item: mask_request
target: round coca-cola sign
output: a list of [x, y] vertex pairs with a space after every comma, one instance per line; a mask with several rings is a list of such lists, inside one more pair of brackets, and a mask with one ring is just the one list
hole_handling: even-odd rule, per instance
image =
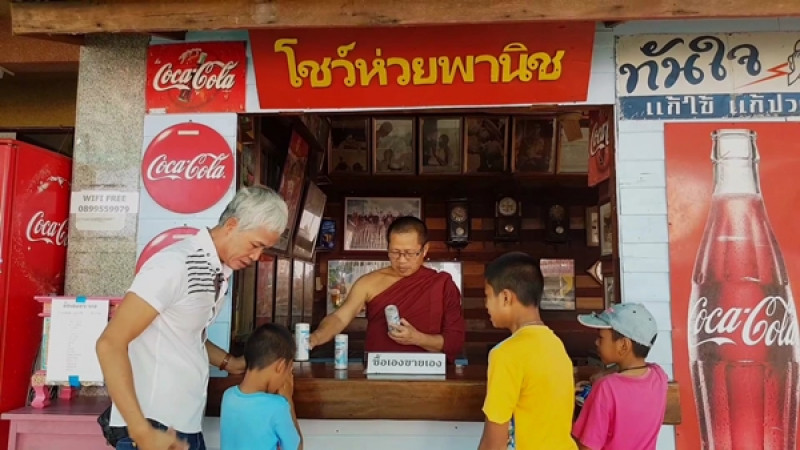
[[145, 151], [142, 163], [142, 176], [144, 185], [147, 191], [157, 204], [172, 212], [190, 214], [204, 211], [219, 202], [227, 192], [234, 180], [234, 157], [231, 149], [223, 136], [210, 127], [195, 123], [183, 123], [169, 127], [156, 136]]
[[144, 263], [161, 250], [171, 245], [188, 237], [196, 235], [199, 231], [197, 228], [189, 227], [178, 227], [164, 231], [149, 241], [147, 245], [143, 249], [138, 259], [136, 267], [136, 273], [138, 273]]

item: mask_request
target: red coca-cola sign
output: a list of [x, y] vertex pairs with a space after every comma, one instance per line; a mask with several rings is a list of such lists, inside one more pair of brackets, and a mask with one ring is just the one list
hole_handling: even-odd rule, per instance
[[235, 177], [234, 170], [234, 156], [230, 147], [223, 136], [213, 129], [205, 125], [194, 123], [182, 123], [167, 128], [156, 136], [145, 151], [141, 167], [144, 186], [155, 202], [169, 211], [185, 214], [191, 214], [203, 211], [219, 202], [229, 189]]
[[148, 243], [143, 249], [138, 259], [136, 267], [136, 273], [138, 273], [142, 266], [154, 255], [163, 249], [186, 238], [196, 235], [200, 231], [196, 228], [190, 227], [177, 227], [165, 231], [159, 234], [148, 242]]
[[68, 221], [67, 217], [62, 219], [47, 216], [44, 210], [38, 210], [31, 217], [26, 228], [26, 239], [30, 242], [42, 242], [51, 245], [66, 246], [67, 243]]
[[246, 61], [245, 42], [215, 42], [213, 43], [196, 43], [157, 45], [150, 47], [148, 53], [146, 103], [148, 112], [184, 113], [189, 112], [241, 112], [245, 111]]
[[609, 179], [613, 162], [613, 140], [612, 136], [613, 128], [613, 120], [611, 115], [606, 110], [599, 110], [590, 112], [590, 132], [589, 157], [588, 182], [589, 186], [594, 186], [605, 180]]

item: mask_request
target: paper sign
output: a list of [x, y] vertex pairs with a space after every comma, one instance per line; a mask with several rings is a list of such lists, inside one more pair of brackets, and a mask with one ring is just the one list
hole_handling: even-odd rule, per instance
[[366, 374], [404, 374], [411, 375], [415, 374], [426, 375], [442, 375], [446, 373], [446, 361], [444, 353], [402, 353], [377, 352], [368, 354]]
[[124, 229], [126, 214], [138, 212], [139, 200], [139, 192], [131, 192], [96, 190], [73, 192], [71, 196], [70, 210], [71, 214], [75, 214], [75, 224], [77, 229], [83, 231], [118, 231]]
[[108, 323], [109, 301], [105, 300], [80, 301], [74, 300], [53, 300], [51, 306], [50, 329], [47, 356], [47, 383], [69, 382], [73, 384], [83, 382], [103, 382], [103, 377], [95, 349], [96, 342]]

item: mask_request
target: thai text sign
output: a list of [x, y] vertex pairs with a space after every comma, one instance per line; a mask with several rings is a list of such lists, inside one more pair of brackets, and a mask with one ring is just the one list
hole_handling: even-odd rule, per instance
[[694, 35], [638, 35], [617, 38], [617, 87], [621, 119], [645, 120], [787, 116], [800, 114], [800, 43], [797, 33], [745, 33]]
[[151, 46], [148, 51], [146, 98], [146, 105], [148, 113], [224, 112], [243, 112], [245, 108], [246, 64], [246, 42], [203, 42], [159, 45]]
[[449, 25], [420, 27], [329, 29], [263, 29], [250, 31], [253, 63], [261, 108], [271, 110], [357, 109], [411, 107], [497, 105], [586, 101], [595, 28], [594, 23], [528, 24], [470, 25]]
[[442, 375], [446, 373], [446, 359], [444, 353], [404, 353], [382, 352], [374, 352], [367, 355], [367, 364], [366, 373], [371, 374], [438, 375]]

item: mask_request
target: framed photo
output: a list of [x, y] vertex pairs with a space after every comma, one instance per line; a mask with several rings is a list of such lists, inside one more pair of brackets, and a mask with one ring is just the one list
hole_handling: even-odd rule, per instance
[[574, 260], [570, 259], [540, 259], [540, 265], [544, 283], [544, 288], [540, 306], [544, 310], [576, 310], [576, 305]]
[[557, 140], [556, 129], [556, 120], [537, 117], [522, 117], [514, 117], [513, 124], [512, 159], [513, 166], [512, 171], [519, 173], [527, 173], [550, 174], [554, 173], [556, 159], [555, 154]]
[[462, 170], [462, 138], [463, 134], [461, 117], [453, 117], [446, 118], [438, 117], [425, 117], [420, 119], [420, 143], [421, 151], [419, 165], [421, 174], [435, 173], [440, 174], [460, 174]]
[[302, 321], [304, 300], [305, 296], [304, 292], [305, 270], [305, 262], [294, 258], [293, 263], [292, 275], [291, 314], [291, 318], [290, 327]]
[[366, 175], [370, 174], [369, 159], [369, 119], [362, 117], [336, 117], [331, 119], [328, 159], [328, 174], [361, 174]]
[[291, 259], [283, 257], [276, 257], [275, 285], [274, 314], [274, 322], [289, 327], [292, 278], [291, 271], [292, 268]]
[[567, 120], [558, 122], [559, 133], [558, 148], [557, 174], [566, 173], [584, 174], [588, 173], [589, 157], [589, 137], [590, 131], [588, 121], [586, 123], [576, 120]]
[[600, 234], [600, 239], [601, 255], [611, 255], [613, 252], [613, 245], [612, 238], [613, 234], [612, 219], [612, 211], [610, 202], [599, 206]]
[[599, 211], [597, 206], [587, 206], [585, 213], [586, 246], [590, 247], [597, 247], [600, 243]]
[[257, 278], [256, 309], [255, 313], [256, 319], [256, 326], [266, 323], [272, 322], [273, 314], [273, 306], [275, 283], [275, 261], [274, 257], [264, 255], [257, 263]]
[[603, 277], [604, 295], [604, 299], [605, 307], [607, 307], [614, 303], [615, 303], [615, 277], [611, 275], [607, 275]]
[[304, 271], [304, 288], [302, 320], [304, 322], [311, 323], [313, 319], [314, 293], [315, 291], [315, 277], [314, 264], [306, 261]]
[[416, 174], [415, 154], [415, 119], [407, 117], [383, 118], [373, 118], [373, 165], [375, 174], [393, 174], [412, 175]]
[[303, 208], [295, 235], [293, 241], [293, 253], [295, 257], [301, 258], [307, 260], [311, 260], [313, 256], [320, 225], [326, 202], [326, 195], [319, 189], [315, 183], [309, 182], [306, 192]]
[[[390, 261], [358, 260], [328, 260], [328, 277], [326, 289], [327, 291], [326, 314], [330, 314], [340, 307], [346, 298], [352, 285], [362, 276], [370, 272], [389, 266]], [[449, 261], [429, 261], [424, 264], [426, 267], [450, 274], [458, 289], [463, 293], [462, 278], [462, 263]], [[364, 317], [364, 310], [362, 310], [358, 317]]]
[[508, 129], [508, 117], [466, 117], [465, 122], [465, 173], [472, 174], [479, 173], [501, 173], [506, 170]]
[[331, 218], [322, 218], [321, 220], [319, 234], [316, 245], [316, 252], [325, 251], [331, 251], [335, 248], [336, 232], [336, 221]]
[[344, 251], [386, 251], [388, 244], [386, 240], [386, 232], [388, 227], [396, 218], [404, 216], [413, 216], [422, 219], [422, 203], [421, 198], [385, 197], [346, 197], [345, 202]]
[[287, 227], [281, 235], [279, 240], [273, 248], [280, 251], [285, 251], [289, 250], [291, 241], [298, 215], [305, 179], [306, 167], [308, 159], [309, 149], [309, 145], [301, 135], [293, 131], [291, 137], [282, 175], [280, 187], [278, 191], [288, 206], [288, 218]]

